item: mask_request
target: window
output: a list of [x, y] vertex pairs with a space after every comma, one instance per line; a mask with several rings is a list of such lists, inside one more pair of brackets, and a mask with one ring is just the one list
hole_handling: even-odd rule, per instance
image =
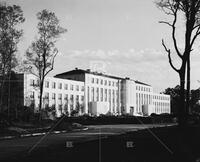
[[84, 86], [82, 86], [81, 89], [81, 91], [84, 91]]
[[79, 100], [79, 95], [77, 95], [76, 97], [76, 101], [78, 104]]
[[94, 101], [94, 87], [92, 87], [92, 101]]
[[58, 88], [58, 89], [62, 89], [62, 83], [59, 83]]
[[109, 102], [111, 102], [111, 90], [109, 88]]
[[71, 104], [73, 104], [74, 99], [73, 95], [70, 96]]
[[80, 86], [76, 85], [76, 91], [79, 91], [79, 87]]
[[68, 90], [68, 84], [65, 84], [64, 88], [66, 89], [64, 90]]
[[103, 88], [101, 88], [101, 101], [103, 101]]
[[70, 85], [70, 90], [73, 90], [73, 85]]
[[49, 81], [45, 81], [45, 88], [49, 88]]
[[58, 94], [58, 100], [62, 100], [62, 94]]
[[112, 86], [116, 85], [115, 84], [115, 82], [113, 80]]
[[68, 101], [68, 94], [65, 94], [64, 99], [66, 101]]
[[96, 101], [99, 101], [99, 88], [97, 88], [96, 91], [97, 96], [96, 97]]
[[105, 89], [105, 102], [107, 102], [107, 89]]
[[109, 86], [111, 86], [111, 81], [109, 81]]
[[49, 97], [49, 93], [47, 91], [45, 94], [45, 99], [47, 99], [48, 101]]
[[94, 79], [93, 77], [91, 82], [94, 83]]
[[56, 83], [54, 82], [52, 82], [52, 88], [55, 89], [56, 87]]
[[35, 94], [33, 90], [30, 95], [30, 98], [33, 99], [35, 98]]
[[81, 96], [81, 100], [83, 103], [84, 99], [84, 96]]
[[30, 82], [30, 86], [34, 86], [34, 79], [31, 79]]
[[107, 80], [105, 80], [104, 83], [104, 85], [107, 85]]
[[103, 85], [103, 80], [101, 78], [101, 85]]
[[96, 79], [96, 83], [98, 84], [99, 83], [99, 79]]
[[54, 93], [52, 93], [52, 99], [55, 100], [56, 98], [56, 94]]

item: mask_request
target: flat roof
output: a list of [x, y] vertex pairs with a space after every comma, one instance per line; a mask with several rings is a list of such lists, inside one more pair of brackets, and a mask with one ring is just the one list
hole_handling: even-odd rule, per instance
[[55, 75], [55, 77], [57, 77], [63, 75], [78, 74], [86, 74], [84, 73], [91, 74], [101, 76], [107, 77], [115, 79], [125, 79], [123, 78], [118, 77], [114, 76], [105, 74], [97, 72], [93, 72], [89, 70], [78, 69], [74, 69], [76, 70], [73, 70], [66, 72]]
[[[114, 76], [101, 73], [97, 72], [93, 72], [90, 70], [89, 69], [87, 70], [80, 69], [76, 68], [76, 69], [62, 73], [56, 75], [53, 77], [58, 77], [64, 75], [79, 74], [86, 74], [84, 73], [91, 74], [101, 76], [107, 77], [115, 79], [126, 80], [131, 80], [133, 79], [131, 79], [126, 77], [127, 78], [118, 77]], [[139, 80], [132, 80], [134, 81], [135, 81], [135, 83], [147, 86], [151, 86], [151, 85], [138, 81]]]
[[150, 85], [145, 83], [135, 80], [135, 83], [144, 85], [148, 86], [152, 86]]

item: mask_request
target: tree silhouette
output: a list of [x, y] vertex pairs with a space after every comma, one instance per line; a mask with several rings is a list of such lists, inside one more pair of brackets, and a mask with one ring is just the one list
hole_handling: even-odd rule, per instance
[[[189, 113], [190, 81], [190, 56], [192, 49], [193, 51], [193, 46], [197, 38], [199, 37], [200, 33], [200, 19], [199, 15], [200, 11], [200, 0], [159, 0], [159, 2], [156, 2], [157, 5], [167, 16], [172, 18], [172, 22], [168, 21], [160, 21], [160, 23], [163, 23], [167, 25], [171, 28], [171, 36], [173, 44], [173, 49], [168, 48], [164, 41], [165, 40], [162, 40], [162, 44], [164, 48], [168, 55], [169, 63], [173, 70], [174, 70], [178, 73], [180, 81], [180, 97], [181, 103], [179, 109], [179, 125], [182, 126], [186, 124], [187, 117], [188, 111]], [[184, 38], [184, 47], [182, 51], [179, 47], [179, 46], [181, 42], [177, 40], [177, 29], [178, 31], [177, 25], [178, 21], [184, 21], [184, 24], [185, 30], [183, 34]], [[180, 58], [181, 62], [181, 66], [178, 68], [174, 65], [171, 56], [173, 50], [175, 50], [176, 54]], [[187, 91], [186, 96], [184, 92], [185, 87], [186, 78], [187, 76]], [[181, 16], [185, 17], [184, 18], [183, 20]]]
[[37, 18], [39, 21], [37, 26], [38, 32], [39, 37], [34, 41], [28, 49], [26, 53], [26, 59], [25, 63], [27, 66], [28, 71], [30, 72], [38, 78], [39, 84], [39, 91], [40, 95], [39, 102], [39, 112], [41, 111], [42, 105], [42, 98], [44, 81], [46, 76], [53, 70], [55, 57], [58, 53], [58, 49], [55, 46], [56, 41], [60, 36], [62, 34], [66, 32], [66, 29], [62, 28], [59, 23], [59, 21], [55, 14], [56, 13], [51, 12], [47, 10], [43, 10], [37, 14]]
[[[5, 81], [7, 78], [8, 82], [10, 80], [11, 72], [17, 65], [16, 53], [17, 51], [17, 46], [23, 33], [23, 30], [19, 29], [18, 25], [19, 25], [25, 21], [25, 19], [23, 16], [23, 12], [20, 6], [16, 5], [6, 5], [6, 3], [0, 3], [0, 73], [1, 77], [0, 86], [1, 91], [0, 112], [2, 108], [2, 100], [4, 88]], [[8, 105], [9, 103], [10, 97], [8, 97]]]

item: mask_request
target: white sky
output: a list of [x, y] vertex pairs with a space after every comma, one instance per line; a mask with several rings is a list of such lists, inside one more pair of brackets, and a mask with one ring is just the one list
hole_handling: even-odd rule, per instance
[[[157, 92], [162, 91], [168, 87], [173, 87], [179, 83], [178, 77], [177, 73], [172, 70], [168, 62], [166, 54], [161, 45], [161, 39], [165, 37], [168, 41], [170, 32], [166, 26], [157, 22], [165, 18], [165, 16], [155, 5], [155, 0], [8, 0], [6, 1], [12, 4], [17, 4], [22, 7], [26, 21], [22, 26], [24, 30], [24, 35], [19, 47], [19, 52], [23, 55], [28, 47], [34, 39], [37, 33], [36, 28], [37, 22], [35, 14], [43, 9], [48, 9], [55, 12], [63, 27], [67, 28], [68, 32], [61, 37], [57, 44], [60, 53], [56, 59], [54, 71], [49, 75], [52, 75], [73, 69], [76, 67], [85, 69], [89, 68], [96, 63], [103, 66], [106, 73], [118, 76], [128, 77], [145, 82], [153, 86]], [[196, 52], [193, 57], [191, 77], [191, 84], [192, 88], [196, 88], [199, 86], [198, 79], [200, 80], [199, 70], [200, 66], [199, 58], [200, 53]]]

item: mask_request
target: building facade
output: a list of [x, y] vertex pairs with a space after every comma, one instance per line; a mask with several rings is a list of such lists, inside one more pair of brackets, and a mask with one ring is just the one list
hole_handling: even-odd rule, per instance
[[[153, 88], [149, 85], [138, 81], [133, 80], [129, 78], [123, 78], [107, 75], [102, 73], [94, 72], [88, 70], [77, 69], [59, 74], [53, 77], [47, 77], [45, 78], [43, 94], [43, 107], [55, 107], [57, 115], [59, 116], [63, 113], [70, 113], [74, 110], [81, 107], [81, 114], [97, 115], [104, 114], [109, 114], [116, 115], [127, 114], [139, 116], [147, 116], [153, 113], [159, 114], [164, 113], [170, 113], [170, 96], [162, 94], [157, 94], [153, 92]], [[23, 87], [23, 91], [24, 97], [23, 105], [27, 106], [34, 105], [36, 112], [38, 107], [39, 101], [39, 91], [37, 79], [34, 75], [30, 74], [19, 74], [24, 86]]]

